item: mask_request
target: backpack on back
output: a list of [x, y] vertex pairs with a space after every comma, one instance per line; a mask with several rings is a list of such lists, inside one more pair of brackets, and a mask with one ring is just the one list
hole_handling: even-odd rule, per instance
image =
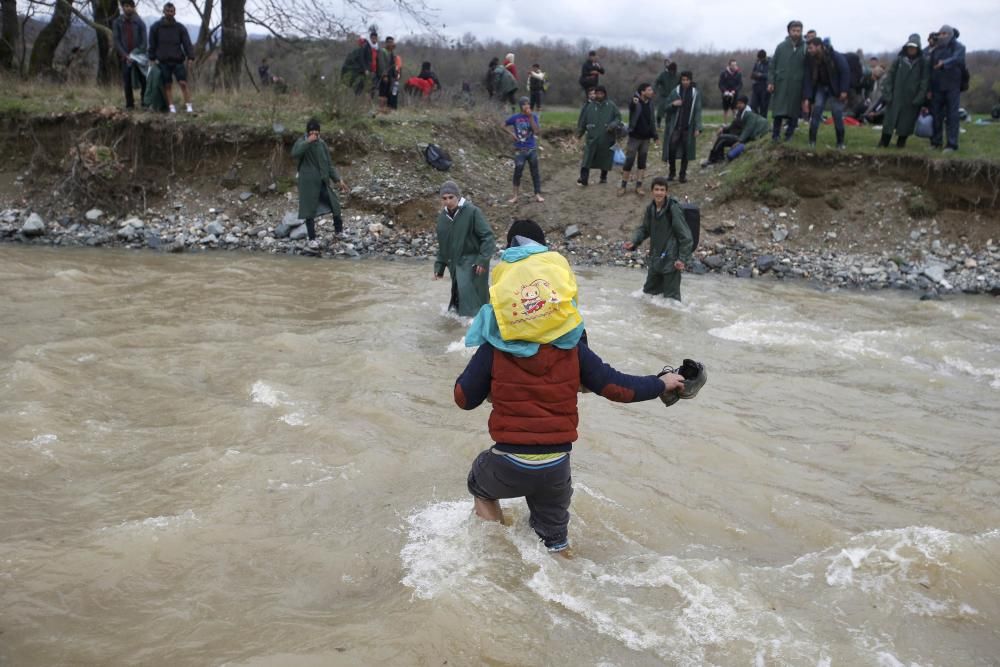
[[453, 164], [449, 154], [442, 148], [434, 144], [428, 144], [424, 151], [424, 156], [427, 163], [431, 166], [440, 171], [448, 171]]
[[700, 209], [698, 204], [690, 203], [682, 203], [680, 205], [684, 215], [685, 220], [690, 230], [693, 243], [692, 248], [692, 252], [697, 249], [700, 238]]
[[961, 66], [961, 73], [960, 92], [965, 92], [969, 90], [970, 82], [970, 74], [968, 69], [963, 63]]
[[860, 57], [857, 53], [852, 52], [844, 54], [848, 63], [850, 71], [850, 80], [849, 87], [854, 90], [858, 90], [863, 87], [864, 79], [864, 69]]

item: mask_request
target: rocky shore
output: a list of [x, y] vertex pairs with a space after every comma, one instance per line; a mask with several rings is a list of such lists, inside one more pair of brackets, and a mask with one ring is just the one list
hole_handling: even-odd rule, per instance
[[[78, 218], [47, 219], [33, 211], [10, 208], [0, 211], [0, 241], [55, 246], [116, 247], [175, 253], [217, 250], [233, 250], [331, 258], [368, 257], [434, 259], [438, 246], [433, 232], [404, 229], [384, 214], [346, 214], [344, 234], [335, 236], [330, 219], [318, 223], [319, 240], [308, 242], [305, 227], [292, 211], [281, 216], [246, 208], [236, 217], [217, 209], [190, 213], [178, 204], [173, 211], [150, 211], [142, 217], [117, 218], [94, 208]], [[822, 247], [788, 249], [785, 243], [802, 231], [792, 215], [762, 207], [755, 214], [704, 229], [695, 258], [688, 270], [696, 274], [721, 273], [747, 279], [799, 279], [824, 289], [842, 288], [871, 290], [892, 288], [917, 291], [925, 298], [962, 293], [1000, 294], [1000, 245], [991, 240], [978, 252], [965, 244], [943, 243], [933, 221], [915, 228], [906, 242], [874, 254], [845, 252]], [[549, 232], [550, 244], [577, 265], [645, 268], [645, 252], [624, 252], [620, 240], [584, 234], [573, 224], [566, 228]], [[836, 239], [836, 230], [824, 233], [825, 239]]]

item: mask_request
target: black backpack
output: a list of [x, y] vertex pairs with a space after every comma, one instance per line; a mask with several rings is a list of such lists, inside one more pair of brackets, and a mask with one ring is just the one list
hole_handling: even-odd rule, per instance
[[697, 249], [700, 238], [700, 209], [698, 205], [693, 203], [684, 203], [680, 205], [684, 215], [685, 220], [690, 230], [693, 243], [692, 248], [692, 252]]
[[965, 92], [969, 90], [970, 80], [970, 73], [965, 64], [961, 64], [961, 74], [960, 91]]
[[849, 66], [850, 72], [850, 80], [849, 87], [853, 90], [858, 90], [862, 88], [864, 83], [864, 69], [860, 57], [857, 53], [852, 52], [844, 54]]
[[427, 163], [431, 166], [440, 171], [448, 171], [453, 164], [450, 155], [442, 148], [434, 144], [429, 144], [424, 151], [424, 156]]

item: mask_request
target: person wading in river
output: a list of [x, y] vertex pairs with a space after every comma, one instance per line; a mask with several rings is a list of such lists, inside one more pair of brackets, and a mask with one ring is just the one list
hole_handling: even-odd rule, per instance
[[576, 308], [576, 279], [564, 257], [547, 249], [543, 230], [532, 220], [517, 220], [507, 234], [507, 247], [494, 271], [490, 302], [480, 310], [466, 335], [466, 346], [479, 347], [455, 383], [453, 393], [456, 404], [464, 410], [474, 409], [488, 399], [493, 403], [487, 427], [494, 444], [477, 455], [468, 474], [467, 487], [474, 498], [474, 513], [483, 520], [504, 522], [499, 499], [525, 497], [530, 513], [529, 524], [549, 551], [569, 557], [568, 523], [572, 488], [570, 453], [577, 438], [578, 411], [577, 394], [581, 387], [609, 400], [626, 403], [662, 398], [665, 404], [684, 396], [685, 380], [680, 374], [669, 372], [662, 375], [635, 376], [623, 374], [602, 361], [587, 345], [583, 322]]
[[489, 299], [488, 276], [490, 259], [495, 251], [495, 237], [481, 210], [462, 196], [456, 183], [449, 180], [442, 185], [440, 191], [443, 207], [437, 219], [438, 252], [434, 266], [433, 280], [442, 279], [447, 268], [451, 278], [451, 295], [448, 308], [463, 316], [472, 318]]

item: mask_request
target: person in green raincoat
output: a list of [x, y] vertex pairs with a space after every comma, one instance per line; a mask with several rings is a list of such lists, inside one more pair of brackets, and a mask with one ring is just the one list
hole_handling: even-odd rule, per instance
[[490, 259], [496, 250], [494, 234], [480, 209], [462, 197], [456, 183], [449, 180], [442, 185], [440, 193], [444, 206], [437, 219], [438, 251], [434, 266], [433, 280], [443, 279], [445, 268], [449, 271], [451, 279], [451, 295], [448, 310], [455, 310], [461, 316], [474, 317], [483, 305], [489, 302], [488, 276]]
[[656, 115], [656, 125], [658, 129], [667, 115], [668, 107], [667, 98], [679, 83], [679, 78], [677, 74], [677, 65], [665, 59], [665, 69], [659, 75], [655, 81], [654, 88], [657, 100]]
[[297, 161], [299, 199], [298, 218], [305, 221], [309, 241], [316, 240], [315, 218], [327, 214], [332, 214], [336, 233], [341, 235], [343, 228], [339, 198], [329, 187], [329, 181], [337, 183], [341, 191], [346, 192], [348, 188], [333, 166], [328, 147], [320, 137], [320, 123], [315, 119], [311, 119], [307, 125], [306, 134], [298, 139], [293, 146], [290, 156]]
[[615, 143], [615, 129], [621, 122], [620, 111], [614, 103], [607, 98], [606, 88], [602, 85], [594, 87], [594, 99], [586, 104], [579, 115], [577, 133], [578, 138], [586, 136], [584, 143], [584, 152], [578, 184], [582, 186], [588, 186], [590, 169], [597, 169], [601, 171], [600, 183], [607, 183], [607, 173], [613, 168], [613, 147]]
[[142, 105], [151, 110], [159, 112], [164, 112], [168, 111], [168, 106], [163, 88], [163, 78], [159, 67], [154, 66], [149, 68], [146, 82], [146, 86], [143, 97]]
[[518, 83], [509, 69], [498, 63], [493, 70], [493, 89], [495, 94], [499, 96], [502, 102], [512, 106], [516, 106], [515, 96], [518, 89]]
[[643, 293], [656, 295], [661, 294], [667, 298], [681, 300], [680, 286], [682, 272], [690, 261], [693, 250], [693, 239], [679, 202], [668, 195], [669, 183], [664, 177], [655, 177], [652, 182], [652, 201], [645, 211], [642, 223], [635, 232], [631, 241], [624, 243], [624, 249], [631, 251], [637, 248], [646, 238], [650, 238], [647, 279], [643, 287]]
[[668, 110], [665, 122], [667, 128], [663, 144], [663, 160], [669, 163], [669, 171], [668, 180], [673, 180], [676, 176], [676, 159], [680, 157], [681, 165], [678, 183], [685, 183], [689, 159], [696, 157], [696, 138], [703, 130], [701, 96], [693, 80], [691, 71], [683, 71], [680, 76], [680, 83], [668, 97]]
[[897, 147], [904, 147], [907, 139], [914, 131], [921, 107], [926, 103], [926, 95], [930, 80], [930, 67], [923, 55], [920, 45], [921, 41], [919, 34], [911, 34], [907, 42], [890, 68], [882, 84], [883, 100], [886, 104], [882, 133], [879, 146], [888, 148], [894, 131], [897, 135]]
[[770, 108], [773, 118], [772, 141], [779, 141], [783, 119], [787, 121], [785, 136], [786, 141], [791, 139], [797, 126], [802, 110], [803, 97], [802, 93], [805, 70], [806, 43], [802, 38], [802, 22], [792, 21], [787, 25], [788, 37], [775, 48], [768, 73], [768, 91], [771, 95]]

